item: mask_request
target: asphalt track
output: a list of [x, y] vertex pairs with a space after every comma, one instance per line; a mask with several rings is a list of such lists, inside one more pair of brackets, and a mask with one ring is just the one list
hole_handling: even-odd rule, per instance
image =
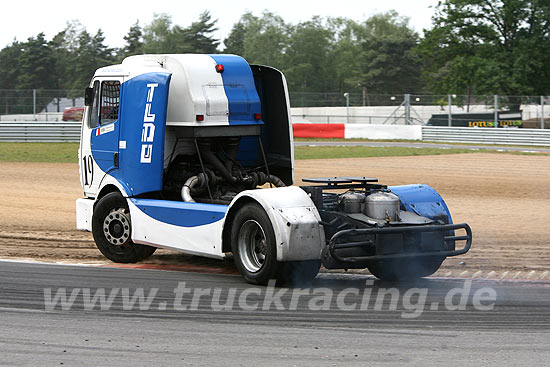
[[470, 145], [437, 143], [393, 142], [359, 141], [295, 141], [294, 146], [357, 146], [380, 147], [397, 147], [420, 148], [454, 149], [484, 150], [499, 151], [524, 152], [550, 153], [550, 147], [522, 147], [498, 145]]
[[[474, 280], [466, 293], [468, 280], [435, 278], [407, 284], [384, 283], [367, 276], [321, 273], [303, 296], [295, 294], [301, 289], [250, 287], [237, 275], [151, 270], [0, 262], [0, 364], [4, 366], [35, 365], [113, 366], [188, 365], [346, 366], [353, 365], [458, 365], [463, 366], [496, 365], [547, 365], [550, 355], [550, 282], [501, 282]], [[102, 311], [99, 303], [86, 305], [85, 294], [96, 295], [98, 288], [113, 297]], [[137, 303], [131, 304], [125, 294], [132, 296], [140, 289], [150, 298], [149, 306], [140, 308]], [[63, 310], [61, 303], [49, 302], [62, 290], [68, 295], [75, 293], [74, 303]], [[332, 297], [321, 311], [311, 306], [322, 304], [313, 301], [321, 292], [344, 297]], [[494, 297], [484, 298], [479, 305], [475, 303], [475, 293], [493, 289]], [[425, 302], [419, 303], [420, 296], [404, 299], [418, 289], [426, 292]], [[265, 302], [269, 291], [282, 293], [273, 303]], [[221, 310], [215, 307], [237, 298], [230, 310]], [[394, 309], [388, 291], [399, 295]], [[176, 293], [183, 285], [189, 289], [188, 293]], [[470, 295], [462, 303], [462, 294]], [[361, 310], [367, 298], [370, 303]], [[202, 297], [201, 291], [211, 294]]]

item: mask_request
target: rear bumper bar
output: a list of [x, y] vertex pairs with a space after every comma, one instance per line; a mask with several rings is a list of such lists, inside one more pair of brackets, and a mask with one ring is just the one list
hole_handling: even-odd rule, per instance
[[[376, 228], [343, 230], [334, 234], [330, 240], [328, 246], [328, 251], [333, 260], [345, 267], [345, 265], [349, 265], [353, 267], [373, 261], [425, 257], [448, 257], [461, 255], [469, 251], [472, 241], [472, 234], [471, 229], [467, 223], [460, 224], [432, 225], [398, 227]], [[429, 235], [431, 233], [440, 240], [442, 250], [418, 251], [407, 251], [408, 249], [398, 253], [384, 254], [378, 254], [366, 256], [344, 256], [340, 254], [341, 250], [347, 249], [371, 247], [375, 249], [380, 240], [388, 236], [395, 240], [403, 239], [404, 236], [418, 234], [425, 234]], [[444, 249], [454, 248], [455, 241], [465, 241], [464, 247], [460, 249], [446, 250]], [[369, 239], [363, 240], [345, 242], [345, 237], [366, 237]], [[455, 235], [454, 230], [465, 230], [465, 235]]]

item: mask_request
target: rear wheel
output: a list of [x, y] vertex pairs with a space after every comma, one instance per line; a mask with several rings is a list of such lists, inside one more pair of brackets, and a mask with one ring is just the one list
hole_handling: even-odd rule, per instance
[[387, 260], [376, 261], [368, 265], [368, 269], [373, 275], [382, 280], [395, 281], [401, 281], [414, 280], [431, 275], [438, 270], [445, 258], [437, 257], [427, 257], [423, 258], [419, 257], [418, 258]]
[[102, 254], [113, 262], [124, 263], [133, 263], [148, 258], [155, 252], [156, 248], [150, 246], [135, 244], [131, 239], [131, 219], [126, 199], [116, 192], [113, 192], [106, 195], [99, 200], [94, 209], [92, 220], [92, 231], [95, 243]]
[[320, 265], [320, 260], [314, 260], [283, 262], [277, 261], [276, 243], [274, 231], [270, 220], [266, 212], [257, 203], [251, 203], [243, 206], [237, 213], [233, 221], [231, 233], [231, 246], [237, 268], [247, 282], [254, 284], [266, 285], [272, 279], [277, 280], [278, 284], [296, 284], [309, 282], [317, 275]]

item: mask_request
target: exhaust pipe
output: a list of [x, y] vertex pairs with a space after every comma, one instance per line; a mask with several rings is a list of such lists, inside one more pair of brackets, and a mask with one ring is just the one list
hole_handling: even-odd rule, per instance
[[278, 177], [274, 175], [269, 175], [269, 182], [272, 184], [277, 187], [286, 187], [285, 183]]
[[197, 202], [192, 198], [191, 194], [191, 190], [195, 188], [196, 186], [201, 184], [200, 180], [198, 176], [192, 176], [185, 182], [181, 190], [181, 196], [184, 202]]

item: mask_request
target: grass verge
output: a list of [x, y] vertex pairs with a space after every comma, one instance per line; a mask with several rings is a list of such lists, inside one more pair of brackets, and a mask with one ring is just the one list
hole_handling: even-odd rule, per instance
[[11, 162], [40, 162], [63, 163], [76, 163], [78, 158], [78, 149], [79, 143], [16, 143], [0, 142], [0, 161]]

